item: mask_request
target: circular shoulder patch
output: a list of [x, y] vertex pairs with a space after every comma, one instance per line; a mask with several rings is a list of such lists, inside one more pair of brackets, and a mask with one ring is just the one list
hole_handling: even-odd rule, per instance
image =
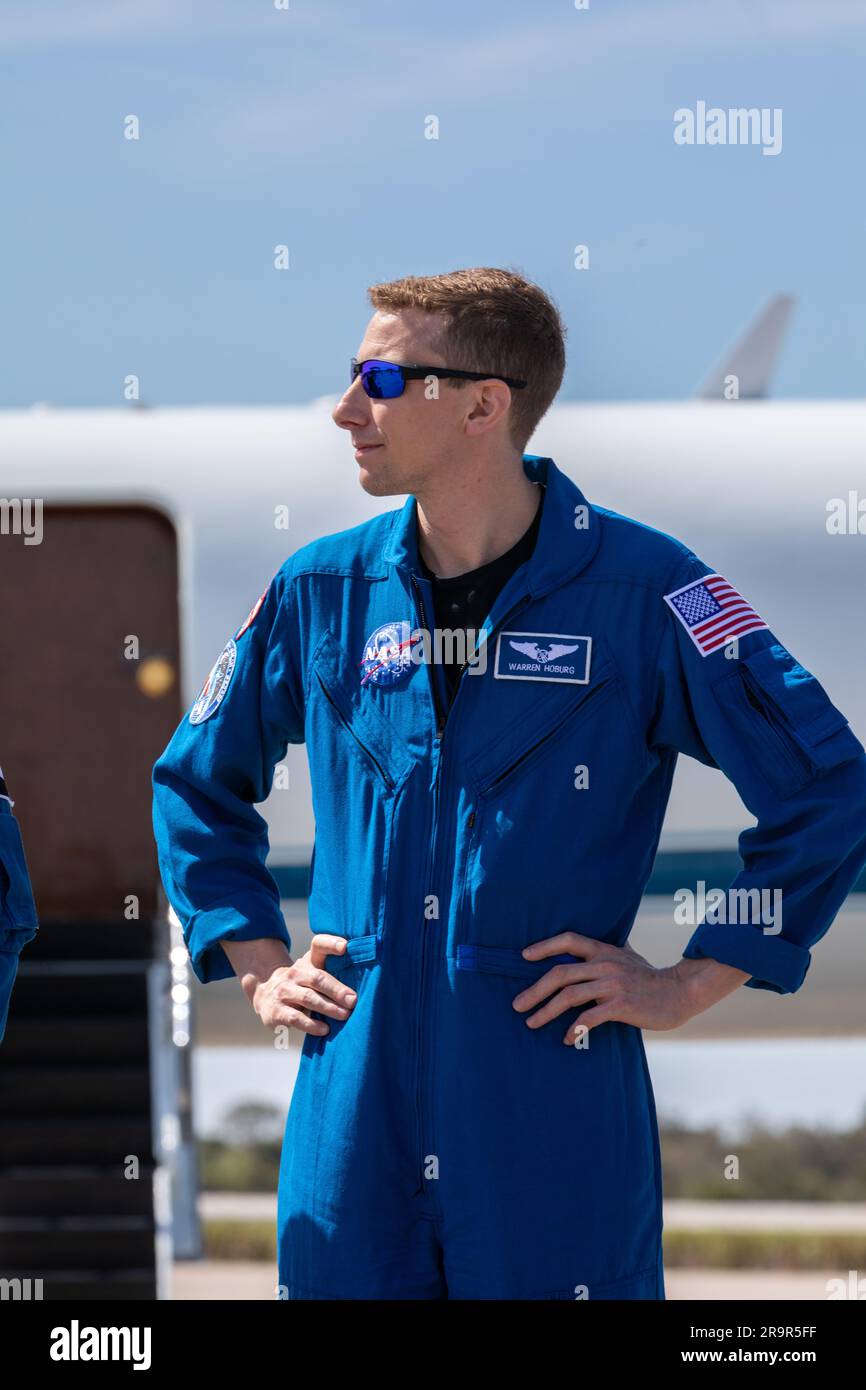
[[189, 714], [189, 722], [194, 725], [202, 723], [214, 713], [224, 697], [229, 685], [236, 663], [236, 647], [234, 639], [229, 639], [213, 666]]

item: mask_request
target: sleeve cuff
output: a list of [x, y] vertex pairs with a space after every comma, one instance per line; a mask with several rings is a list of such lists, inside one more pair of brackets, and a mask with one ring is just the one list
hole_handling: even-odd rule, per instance
[[37, 926], [28, 924], [28, 925], [0, 927], [0, 951], [19, 955], [24, 946], [34, 939], [37, 933]]
[[760, 927], [741, 923], [705, 923], [698, 926], [682, 953], [685, 958], [710, 958], [747, 972], [753, 977], [744, 983], [749, 987], [765, 989], [780, 993], [792, 993], [800, 988], [812, 960], [808, 950], [778, 935], [765, 934]]
[[271, 938], [283, 941], [287, 949], [291, 951], [291, 938], [281, 914], [269, 915], [267, 921], [261, 921], [261, 904], [258, 908], [258, 920], [254, 921], [235, 908], [217, 907], [195, 914], [184, 935], [193, 970], [198, 980], [203, 984], [234, 977], [234, 971], [220, 943], [222, 940], [243, 941]]

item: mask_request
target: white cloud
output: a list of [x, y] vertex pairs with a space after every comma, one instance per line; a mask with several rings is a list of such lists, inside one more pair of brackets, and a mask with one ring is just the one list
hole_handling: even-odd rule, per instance
[[565, 100], [573, 83], [629, 86], [630, 63], [683, 63], [708, 55], [780, 55], [821, 38], [848, 39], [866, 35], [866, 7], [861, 0], [667, 0], [574, 11], [565, 6], [543, 11], [503, 7], [484, 9], [480, 25], [469, 8], [463, 28], [455, 28], [447, 0], [442, 10], [399, 10], [397, 23], [369, 24], [361, 11], [340, 8], [292, 2], [287, 12], [234, 0], [146, 0], [122, 5], [116, 0], [45, 0], [37, 6], [18, 0], [5, 0], [0, 36], [0, 48], [121, 44], [136, 52], [145, 44], [161, 44], [160, 59], [168, 71], [174, 47], [230, 41], [240, 53], [245, 44], [259, 53], [254, 87], [246, 63], [209, 76], [206, 52], [196, 59], [196, 101], [173, 110], [163, 166], [201, 177], [223, 176], [234, 160], [245, 174], [278, 168], [287, 156], [295, 166], [342, 148], [350, 160], [354, 143], [365, 139], [365, 123], [390, 117], [417, 124], [420, 152], [423, 117], [432, 111], [453, 128], [461, 113], [485, 106], [516, 111], [521, 102], [531, 105], [536, 88]]
[[0, 30], [0, 48], [25, 48], [155, 42], [205, 42], [228, 38], [255, 41], [272, 37], [275, 24], [291, 25], [296, 33], [332, 30], [334, 21], [319, 10], [296, 8], [294, 0], [289, 11], [276, 11], [271, 2], [254, 7], [239, 0], [142, 0], [124, 4], [117, 0], [45, 0], [4, 0]]
[[[273, 23], [290, 25], [294, 33], [317, 34], [335, 43], [347, 42], [383, 56], [382, 72], [394, 76], [386, 60], [396, 53], [405, 61], [413, 56], [422, 71], [431, 52], [447, 57], [458, 71], [465, 70], [465, 58], [475, 73], [500, 71], [500, 64], [525, 70], [537, 52], [556, 57], [565, 65], [585, 55], [649, 45], [688, 47], [775, 43], [866, 32], [866, 9], [861, 0], [711, 0], [696, 6], [695, 0], [666, 0], [654, 5], [638, 0], [609, 10], [600, 3], [584, 13], [562, 8], [541, 27], [537, 22], [538, 11], [529, 10], [531, 23], [505, 31], [509, 12], [500, 6], [501, 31], [494, 29], [495, 9], [484, 10], [478, 33], [457, 32], [445, 13], [422, 8], [420, 14], [431, 26], [427, 33], [408, 10], [401, 25], [371, 25], [360, 7], [355, 13], [355, 22], [347, 26], [345, 11], [292, 1], [289, 11], [276, 11], [270, 2], [254, 7], [240, 0], [142, 0], [132, 5], [115, 0], [39, 0], [4, 0], [0, 37], [0, 48], [39, 47], [127, 42], [247, 39], [253, 42], [273, 35]], [[575, 49], [562, 45], [563, 24], [570, 20], [575, 27]], [[471, 24], [472, 10], [463, 13]]]

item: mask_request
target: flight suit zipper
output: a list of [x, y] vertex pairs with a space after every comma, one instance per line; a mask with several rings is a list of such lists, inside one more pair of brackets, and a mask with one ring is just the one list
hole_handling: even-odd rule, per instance
[[[433, 787], [432, 821], [426, 871], [427, 891], [424, 898], [425, 904], [433, 897], [437, 847], [439, 831], [439, 815], [443, 744], [445, 726], [458, 696], [464, 674], [469, 662], [468, 656], [460, 668], [448, 711], [442, 711], [434, 669], [431, 664], [430, 679], [436, 725], [433, 753], [435, 764]], [[425, 1181], [424, 1167], [425, 1163], [423, 1121], [423, 1059], [425, 988], [427, 969], [428, 939], [427, 920], [425, 917], [422, 937], [416, 1036], [416, 1095], [417, 1149], [420, 1179], [419, 1192], [423, 1193]], [[410, 578], [416, 595], [422, 628], [433, 638], [433, 631], [427, 624], [423, 595], [414, 575]], [[495, 631], [530, 602], [530, 595], [525, 595], [520, 602], [512, 607], [487, 634], [488, 642]], [[477, 647], [471, 655], [476, 656]]]
[[[416, 1144], [419, 1169], [419, 1194], [424, 1193], [425, 1173], [425, 1159], [423, 1137], [422, 1076], [423, 1019], [428, 930], [423, 908], [431, 897], [435, 843], [438, 827], [438, 794], [441, 763], [441, 744], [445, 718], [440, 706], [435, 673], [431, 667], [429, 674], [436, 727], [433, 749], [434, 769], [432, 796], [431, 825], [425, 874], [426, 889], [422, 905], [422, 926], [419, 986], [416, 1014], [416, 1046], [415, 1055], [416, 1077], [415, 1091], [416, 1113]], [[422, 628], [432, 636], [432, 631], [428, 628], [422, 593], [413, 574], [412, 583], [416, 596]]]

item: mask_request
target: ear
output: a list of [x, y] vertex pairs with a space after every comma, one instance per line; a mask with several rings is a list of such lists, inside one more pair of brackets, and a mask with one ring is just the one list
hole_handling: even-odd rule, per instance
[[492, 379], [487, 381], [476, 383], [468, 383], [468, 389], [464, 388], [468, 397], [465, 418], [466, 433], [473, 436], [478, 436], [500, 427], [507, 418], [512, 399], [511, 389], [503, 382]]

